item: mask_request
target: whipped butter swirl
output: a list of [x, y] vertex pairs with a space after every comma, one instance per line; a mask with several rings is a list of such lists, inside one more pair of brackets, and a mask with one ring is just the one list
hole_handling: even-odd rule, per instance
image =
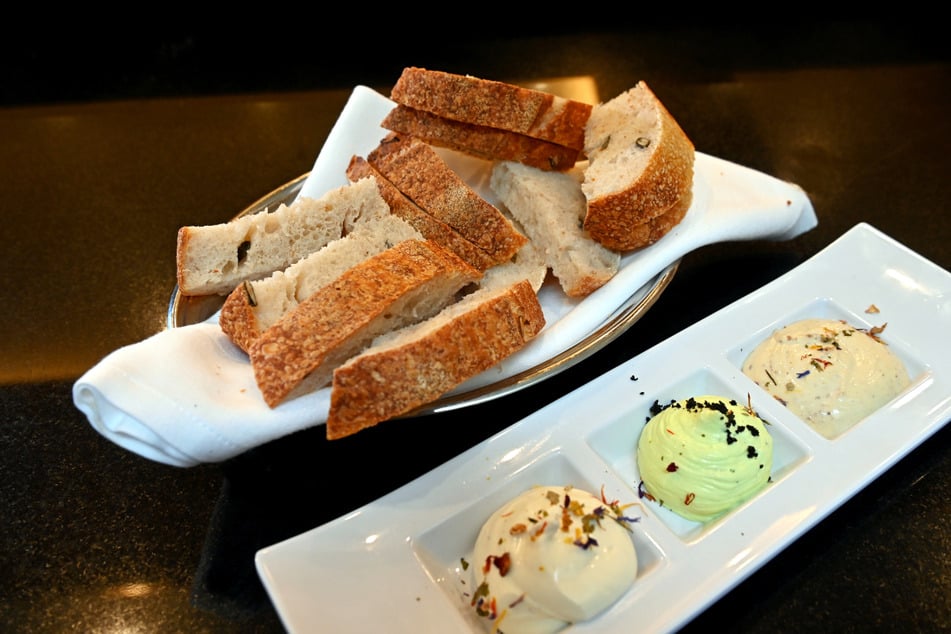
[[616, 502], [608, 502], [588, 492], [568, 486], [537, 486], [506, 503], [485, 522], [475, 543], [472, 558], [474, 590], [470, 598], [471, 606], [492, 632], [541, 634], [557, 632], [570, 624], [588, 620], [605, 610], [631, 587], [637, 576], [638, 564], [630, 524], [638, 520], [624, 516], [624, 508]]
[[656, 404], [637, 442], [636, 457], [645, 496], [690, 520], [706, 522], [721, 516], [753, 496], [769, 482], [773, 459], [773, 440], [765, 423], [748, 407], [719, 396], [698, 396], [662, 405]]
[[743, 372], [795, 414], [824, 436], [831, 439], [842, 433], [898, 395], [911, 381], [902, 362], [877, 335], [883, 328], [861, 330], [839, 320], [807, 319], [798, 321], [777, 330], [753, 350], [743, 364]]

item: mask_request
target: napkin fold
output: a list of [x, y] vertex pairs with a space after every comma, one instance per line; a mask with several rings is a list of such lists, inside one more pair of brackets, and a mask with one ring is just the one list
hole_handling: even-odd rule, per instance
[[[261, 397], [247, 356], [222, 333], [215, 314], [205, 322], [164, 330], [144, 340], [113, 351], [80, 377], [73, 386], [74, 405], [85, 414], [94, 429], [116, 444], [153, 461], [183, 467], [226, 460], [252, 448], [294, 432], [325, 423], [329, 408], [329, 387], [268, 407]], [[617, 276], [583, 300], [567, 298], [554, 285], [543, 287], [539, 295], [548, 322], [544, 330], [521, 351], [452, 391], [457, 394], [488, 385], [534, 367], [575, 345], [600, 326], [630, 297], [640, 291], [667, 267], [701, 246], [724, 241], [793, 239], [817, 225], [817, 217], [808, 196], [799, 186], [698, 151], [696, 155], [693, 203], [684, 220], [657, 243], [624, 256]], [[387, 131], [371, 122], [380, 122], [394, 103], [368, 87], [357, 86], [328, 137], [299, 195], [317, 197], [346, 183], [346, 165], [354, 154], [366, 156]], [[488, 201], [496, 203], [485, 185], [484, 164], [457, 157], [463, 164], [453, 165]]]

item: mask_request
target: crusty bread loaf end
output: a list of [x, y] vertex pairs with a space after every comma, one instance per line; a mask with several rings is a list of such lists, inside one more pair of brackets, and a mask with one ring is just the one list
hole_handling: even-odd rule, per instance
[[676, 121], [644, 82], [639, 82], [636, 86], [605, 103], [595, 106], [587, 122], [585, 136], [585, 153], [589, 162], [585, 170], [582, 188], [589, 204], [583, 225], [591, 236], [609, 248], [625, 251], [642, 246], [643, 241], [637, 237], [643, 224], [671, 210], [693, 186], [694, 146]]

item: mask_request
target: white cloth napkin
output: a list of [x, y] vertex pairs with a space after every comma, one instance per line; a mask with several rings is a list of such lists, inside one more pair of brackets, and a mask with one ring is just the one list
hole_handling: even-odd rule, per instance
[[[228, 459], [254, 447], [299, 430], [325, 423], [329, 407], [329, 387], [269, 408], [260, 396], [247, 356], [222, 334], [215, 315], [206, 322], [164, 330], [142, 341], [113, 351], [77, 380], [73, 388], [74, 405], [86, 415], [94, 429], [118, 445], [154, 461], [182, 467]], [[554, 285], [543, 287], [540, 298], [548, 324], [526, 348], [453, 391], [459, 393], [491, 384], [537, 366], [578, 343], [607, 320], [629, 298], [645, 288], [660, 272], [697, 247], [723, 241], [792, 239], [818, 224], [812, 204], [801, 187], [698, 151], [696, 157], [693, 205], [684, 220], [656, 244], [625, 256], [616, 278], [583, 300], [570, 300]], [[377, 124], [394, 104], [371, 88], [356, 87], [324, 145], [299, 195], [318, 197], [333, 188], [346, 184], [345, 167], [353, 154], [365, 156], [387, 132]], [[452, 155], [453, 167], [488, 200], [495, 201], [487, 186], [488, 176], [484, 163]]]

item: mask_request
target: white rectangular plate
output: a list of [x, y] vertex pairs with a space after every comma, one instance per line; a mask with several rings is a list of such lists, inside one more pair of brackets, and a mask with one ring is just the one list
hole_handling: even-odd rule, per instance
[[[639, 559], [638, 579], [626, 595], [596, 619], [574, 626], [573, 632], [628, 632], [634, 622], [639, 632], [669, 631], [682, 626], [947, 423], [951, 415], [951, 339], [941, 335], [951, 332], [951, 274], [866, 224], [859, 224], [797, 268], [567, 395], [412, 482], [350, 514], [257, 552], [257, 570], [285, 626], [292, 632], [483, 632], [467, 608], [460, 560], [468, 555], [482, 522], [506, 500], [534, 484], [574, 485], [622, 502], [640, 502], [627, 513], [640, 515], [633, 536]], [[683, 520], [637, 495], [639, 476], [634, 457], [635, 443], [653, 402], [713, 393], [751, 401], [759, 414], [772, 424], [775, 456], [771, 483], [755, 498], [707, 526]], [[752, 347], [776, 328], [805, 317], [842, 318], [860, 328], [888, 324], [882, 337], [907, 366], [913, 382], [900, 396], [834, 440], [825, 439], [767, 395], [741, 373], [740, 364]]]

